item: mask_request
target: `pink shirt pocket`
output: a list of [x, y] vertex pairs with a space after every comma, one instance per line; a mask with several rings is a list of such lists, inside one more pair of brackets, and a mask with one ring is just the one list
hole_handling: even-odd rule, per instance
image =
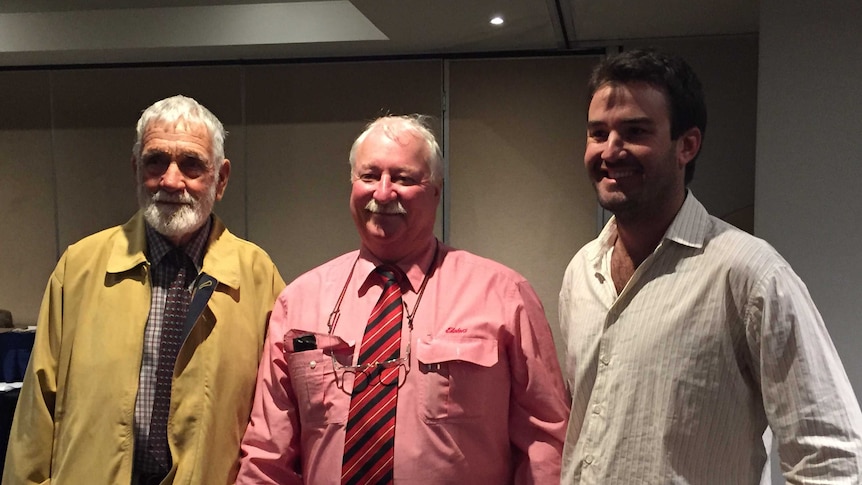
[[455, 337], [433, 338], [426, 337], [418, 339], [415, 351], [420, 380], [418, 392], [424, 419], [428, 423], [440, 421], [454, 421], [479, 417], [488, 411], [487, 406], [508, 406], [509, 390], [509, 375], [507, 367], [499, 363], [500, 359], [497, 341], [483, 338], [471, 337]]

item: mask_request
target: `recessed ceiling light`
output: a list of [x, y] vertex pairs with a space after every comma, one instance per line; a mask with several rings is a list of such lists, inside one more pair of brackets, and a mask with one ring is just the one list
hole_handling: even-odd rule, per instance
[[490, 24], [497, 26], [504, 24], [504, 19], [500, 16], [495, 16], [490, 19]]

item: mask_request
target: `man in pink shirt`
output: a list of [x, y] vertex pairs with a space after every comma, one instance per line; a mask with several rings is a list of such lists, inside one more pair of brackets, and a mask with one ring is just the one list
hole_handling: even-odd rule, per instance
[[[361, 239], [361, 247], [300, 276], [282, 292], [275, 304], [259, 372], [251, 420], [243, 439], [238, 484], [280, 483], [285, 484], [395, 483], [448, 484], [559, 484], [561, 453], [569, 412], [569, 403], [542, 304], [528, 282], [516, 272], [497, 263], [440, 243], [432, 233], [442, 189], [442, 156], [438, 145], [423, 116], [387, 116], [372, 122], [356, 140], [350, 152], [352, 187], [349, 205]], [[391, 354], [366, 359], [374, 346], [369, 315], [381, 308], [378, 299], [392, 302], [384, 319], [400, 322], [400, 330], [389, 332]], [[381, 403], [397, 403], [390, 410], [372, 402], [379, 394]], [[391, 271], [380, 277], [375, 268], [386, 263]], [[373, 434], [372, 439], [355, 438], [365, 430]], [[367, 405], [366, 415], [355, 409]]]

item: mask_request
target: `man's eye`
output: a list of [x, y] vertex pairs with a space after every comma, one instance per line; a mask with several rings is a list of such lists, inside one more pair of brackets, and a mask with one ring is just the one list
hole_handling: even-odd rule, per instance
[[170, 162], [166, 157], [157, 155], [153, 156], [145, 157], [142, 162], [142, 165], [147, 172], [153, 174], [159, 174], [165, 172]]
[[197, 178], [206, 173], [207, 168], [204, 162], [200, 160], [196, 159], [185, 159], [180, 162], [179, 167], [181, 171], [186, 177], [193, 178]]
[[605, 131], [592, 131], [588, 133], [588, 137], [594, 140], [599, 141], [603, 141], [607, 139], [609, 134]]
[[398, 176], [393, 178], [393, 182], [399, 185], [406, 186], [410, 186], [418, 184], [417, 180], [412, 177], [406, 176]]
[[367, 173], [365, 174], [360, 174], [359, 177], [360, 180], [367, 183], [375, 182], [380, 179], [379, 178], [378, 176], [374, 174]]

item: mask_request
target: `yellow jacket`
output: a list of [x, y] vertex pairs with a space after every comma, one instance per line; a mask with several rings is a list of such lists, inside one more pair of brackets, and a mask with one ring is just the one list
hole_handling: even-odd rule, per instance
[[[140, 213], [125, 224], [94, 234], [69, 247], [52, 273], [41, 305], [35, 343], [13, 421], [2, 484], [9, 485], [40, 483], [59, 485], [104, 484], [130, 484], [134, 449], [133, 425], [144, 333], [150, 305], [150, 266], [145, 257], [144, 223]], [[284, 283], [272, 261], [262, 249], [231, 234], [219, 219], [215, 218], [193, 300], [205, 301], [179, 353], [175, 367], [168, 435], [174, 466], [165, 483], [214, 485], [232, 483], [236, 474], [240, 440], [247, 426], [259, 359], [270, 311]]]

